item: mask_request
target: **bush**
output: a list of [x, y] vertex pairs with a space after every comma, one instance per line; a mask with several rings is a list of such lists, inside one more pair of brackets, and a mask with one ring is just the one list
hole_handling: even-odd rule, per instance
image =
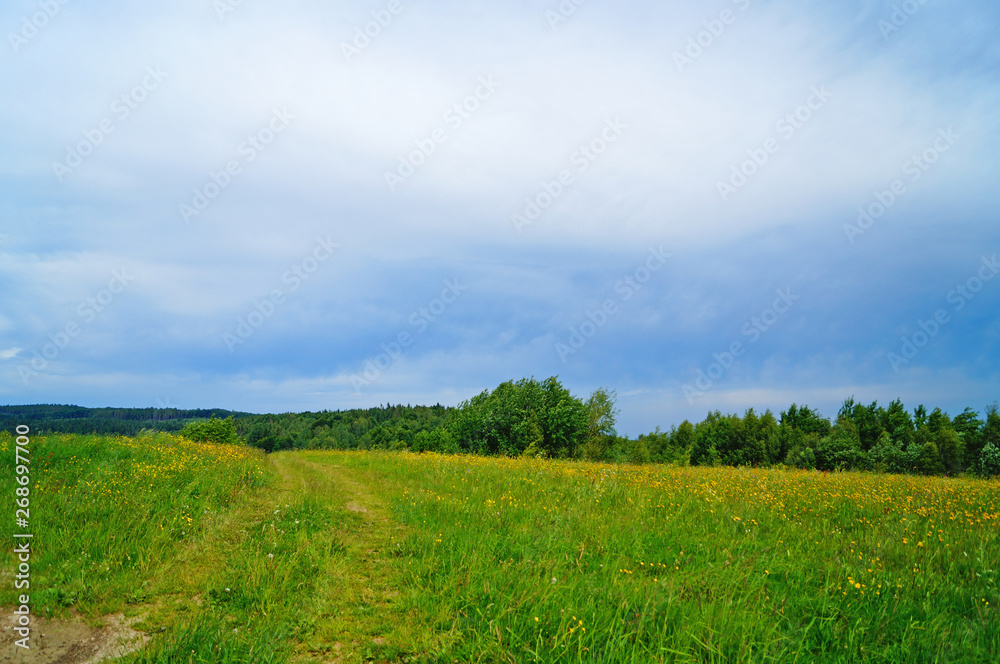
[[855, 425], [849, 419], [841, 418], [831, 430], [830, 434], [822, 438], [814, 451], [816, 468], [820, 470], [849, 470], [857, 467], [862, 459], [862, 453], [859, 436]]
[[986, 478], [1000, 476], [1000, 449], [991, 442], [982, 449], [975, 471], [979, 475]]
[[239, 444], [240, 441], [232, 415], [223, 420], [213, 417], [208, 420], [190, 422], [180, 431], [180, 435], [192, 441], [219, 444]]
[[917, 466], [920, 472], [926, 475], [937, 475], [945, 473], [945, 466], [937, 446], [932, 440], [924, 444], [921, 449], [917, 462]]
[[569, 393], [554, 376], [541, 382], [533, 379], [522, 379], [516, 383], [509, 381], [498, 386], [492, 393], [488, 390], [461, 404], [449, 427], [451, 438], [461, 450], [481, 454], [517, 456], [533, 445], [549, 457], [564, 458], [573, 456], [587, 431], [587, 409], [583, 402]]

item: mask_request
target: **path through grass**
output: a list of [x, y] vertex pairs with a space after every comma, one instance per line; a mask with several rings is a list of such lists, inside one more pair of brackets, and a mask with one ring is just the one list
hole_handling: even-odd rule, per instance
[[[992, 662], [1000, 646], [1000, 482], [771, 470], [610, 466], [584, 463], [367, 452], [285, 452], [266, 457], [249, 449], [199, 446], [172, 436], [138, 438], [60, 436], [34, 441], [32, 511], [37, 547], [32, 559], [33, 610], [57, 620], [75, 613], [97, 623], [110, 612], [142, 617], [136, 626], [152, 636], [149, 646], [123, 660], [139, 664], [187, 662], [643, 662]], [[13, 494], [12, 472], [3, 473], [0, 491]], [[13, 590], [5, 581], [0, 598], [10, 606]], [[9, 457], [10, 438], [0, 435], [0, 452]]]

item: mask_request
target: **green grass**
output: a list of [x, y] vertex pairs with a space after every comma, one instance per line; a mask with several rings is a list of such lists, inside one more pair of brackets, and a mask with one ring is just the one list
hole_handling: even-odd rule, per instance
[[540, 461], [383, 454], [313, 453], [306, 459], [348, 467], [390, 499], [395, 519], [411, 529], [400, 548], [399, 564], [405, 570], [406, 608], [422, 615], [437, 633], [449, 635], [442, 661], [646, 662], [657, 661], [993, 661], [1000, 648], [998, 569], [1000, 562], [1000, 487], [995, 483], [910, 477], [733, 469], [637, 468]]
[[[262, 486], [265, 480], [259, 455], [237, 448], [218, 448], [190, 443], [165, 434], [138, 439], [116, 437], [65, 435], [33, 439], [30, 448], [30, 532], [34, 534], [32, 562], [32, 600], [35, 612], [46, 616], [61, 615], [67, 607], [76, 606], [92, 616], [121, 610], [128, 604], [144, 601], [160, 566], [211, 528], [236, 495]], [[0, 485], [3, 496], [15, 496], [13, 439], [7, 435], [0, 437], [0, 453], [6, 461]], [[4, 602], [11, 602], [15, 591], [5, 583], [2, 590]]]
[[[132, 662], [735, 662], [988, 662], [999, 649], [1000, 482], [774, 470], [610, 466], [584, 463], [367, 452], [287, 452], [266, 457], [245, 448], [196, 445], [170, 435], [139, 437], [53, 436], [32, 441], [32, 611], [58, 618], [75, 611], [93, 620], [115, 611], [144, 617], [136, 626], [154, 636], [148, 646], [124, 660]], [[0, 453], [6, 461], [0, 491], [14, 496], [12, 438], [0, 434]], [[9, 607], [16, 595], [6, 571], [1, 598]]]

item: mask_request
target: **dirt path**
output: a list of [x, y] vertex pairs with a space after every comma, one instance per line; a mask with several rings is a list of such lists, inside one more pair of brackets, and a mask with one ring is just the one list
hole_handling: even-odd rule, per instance
[[[48, 620], [39, 616], [33, 617], [33, 633], [28, 650], [6, 643], [0, 658], [0, 663], [25, 664], [96, 664], [134, 651], [147, 642], [149, 637], [131, 628], [136, 619], [127, 619], [120, 614], [103, 617], [103, 627], [90, 627], [81, 620]], [[13, 634], [15, 616], [11, 615], [3, 624], [4, 634]]]
[[282, 480], [280, 489], [327, 504], [339, 517], [338, 537], [344, 548], [343, 556], [338, 556], [324, 572], [324, 583], [320, 584], [314, 633], [303, 644], [302, 661], [317, 661], [317, 656], [333, 662], [376, 661], [396, 661], [401, 653], [413, 648], [415, 631], [425, 631], [406, 610], [401, 600], [402, 568], [399, 556], [394, 555], [406, 533], [404, 528], [390, 519], [388, 506], [375, 487], [360, 481], [358, 475], [321, 456], [300, 452], [271, 455], [271, 459]]
[[350, 663], [359, 662], [397, 662], [430, 646], [431, 630], [406, 609], [404, 559], [398, 552], [407, 533], [405, 528], [391, 519], [388, 502], [380, 495], [380, 478], [341, 467], [331, 456], [306, 452], [271, 454], [268, 459], [278, 476], [277, 485], [246, 497], [221, 516], [205, 536], [191, 543], [154, 575], [152, 594], [163, 593], [161, 600], [149, 606], [142, 617], [105, 616], [101, 627], [92, 628], [77, 619], [50, 621], [35, 618], [35, 636], [30, 653], [11, 647], [0, 653], [0, 663], [63, 664], [96, 664], [135, 650], [149, 640], [149, 635], [131, 628], [134, 622], [141, 631], [163, 623], [176, 613], [200, 611], [204, 592], [220, 569], [226, 568], [232, 555], [247, 545], [248, 533], [269, 519], [276, 503], [289, 504], [312, 502], [329, 511], [330, 532], [340, 546], [326, 559], [316, 576], [311, 578], [312, 591], [294, 600], [306, 609], [306, 625], [300, 627], [294, 661]]

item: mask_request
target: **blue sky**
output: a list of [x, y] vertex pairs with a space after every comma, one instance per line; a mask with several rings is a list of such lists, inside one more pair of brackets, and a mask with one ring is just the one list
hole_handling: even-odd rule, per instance
[[213, 407], [259, 412], [334, 409], [402, 402], [454, 404], [508, 379], [556, 375], [580, 397], [603, 385], [618, 390], [619, 432], [634, 435], [720, 410], [783, 409], [797, 401], [833, 416], [843, 399], [979, 409], [1000, 398], [1000, 186], [1000, 7], [993, 1], [822, 2], [742, 0], [704, 2], [348, 2], [236, 0], [90, 4], [55, 0], [6, 3], [0, 11], [0, 72], [4, 93], [0, 118], [0, 403]]

